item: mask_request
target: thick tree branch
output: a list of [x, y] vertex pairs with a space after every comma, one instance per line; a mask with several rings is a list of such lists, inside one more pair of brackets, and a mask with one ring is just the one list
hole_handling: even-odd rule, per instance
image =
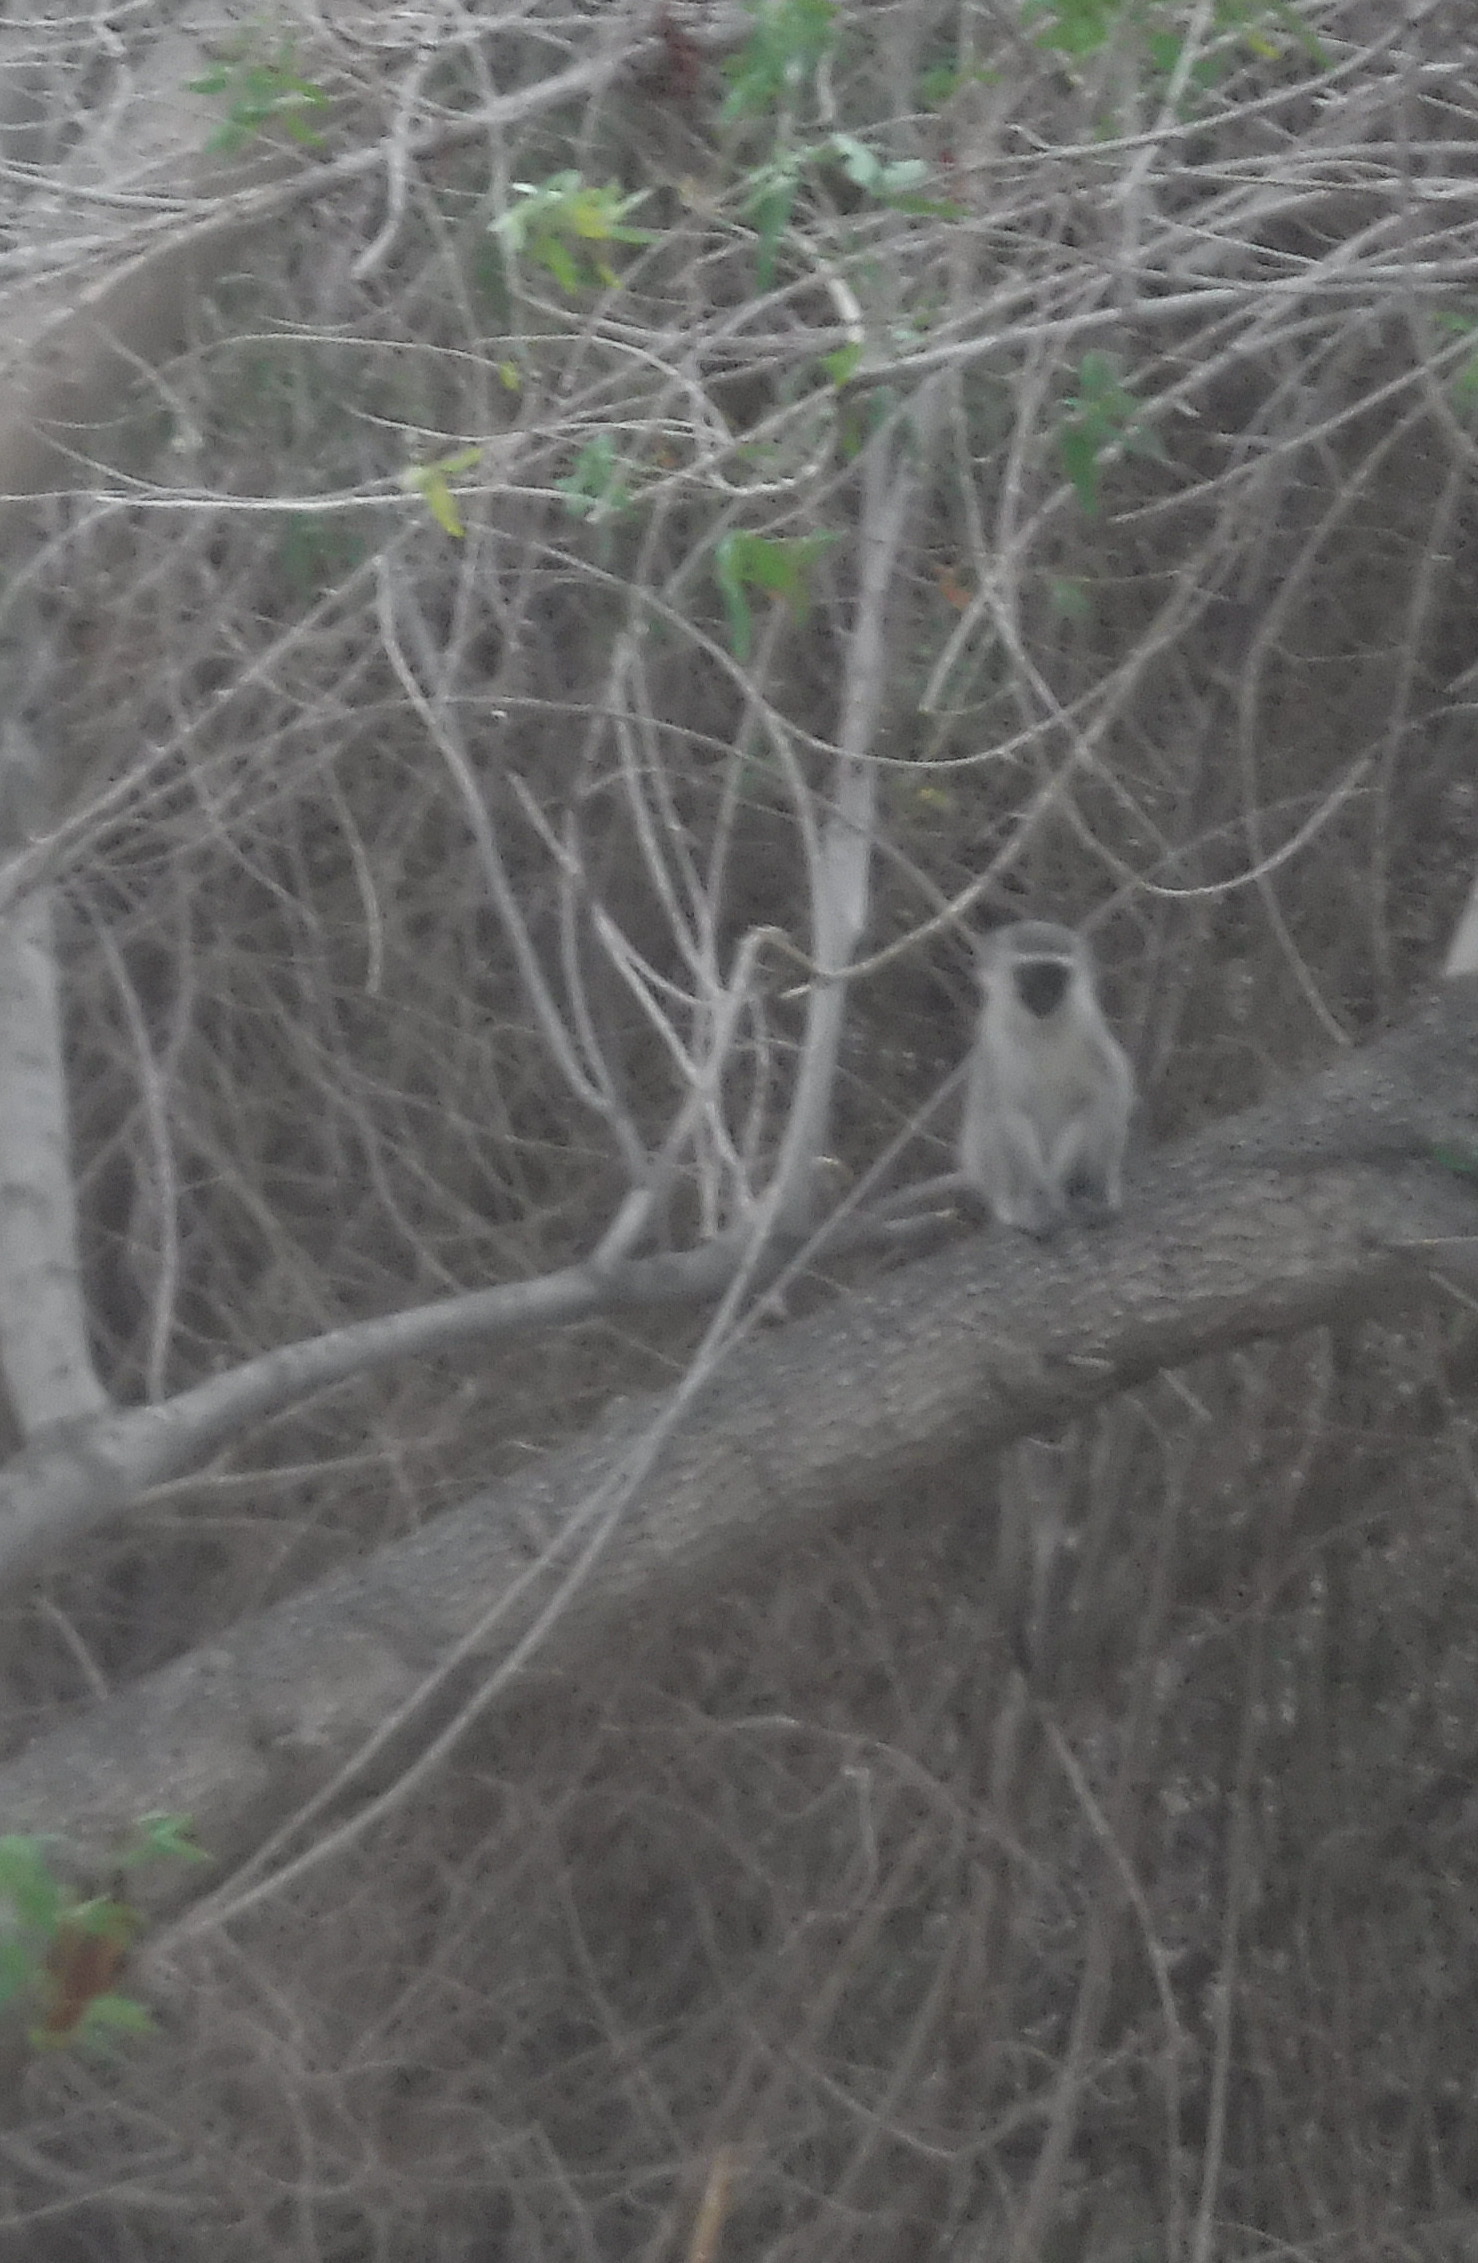
[[0, 1593], [62, 1558], [89, 1534], [120, 1517], [149, 1490], [191, 1470], [240, 1433], [317, 1393], [390, 1363], [521, 1330], [574, 1322], [606, 1309], [712, 1297], [734, 1278], [743, 1245], [734, 1240], [617, 1266], [575, 1265], [538, 1279], [503, 1285], [358, 1323], [280, 1347], [218, 1375], [164, 1402], [76, 1421], [50, 1431], [0, 1469]]
[[[1416, 1301], [1478, 1230], [1478, 1201], [1465, 1178], [1409, 1154], [1432, 1126], [1478, 1131], [1478, 982], [1454, 983], [1390, 1040], [1156, 1165], [1153, 1192], [1141, 1191], [1118, 1226], [1040, 1246], [1003, 1234], [975, 1237], [827, 1311], [747, 1344], [724, 1363], [623, 1513], [597, 1565], [541, 1644], [541, 1669], [564, 1669], [629, 1644], [632, 1629], [857, 1515], [903, 1505], [920, 1516], [932, 1490], [979, 1482], [980, 1456], [1155, 1375], [1226, 1346]], [[361, 1565], [343, 1570], [38, 1743], [0, 1774], [0, 1810], [9, 1829], [52, 1831], [95, 1858], [136, 1815], [156, 1807], [190, 1810], [211, 1847], [228, 1855], [327, 1781], [459, 1644], [483, 1674], [518, 1642], [567, 1572], [591, 1494], [661, 1409], [657, 1402], [619, 1406], [601, 1428]], [[1360, 1070], [1386, 1161], [1318, 1161], [1321, 1109], [1336, 1135], [1355, 1107]], [[1302, 1125], [1292, 1167], [1276, 1159]]]
[[[311, 1396], [392, 1363], [624, 1309], [709, 1300], [727, 1290], [752, 1252], [752, 1237], [745, 1227], [690, 1250], [607, 1264], [598, 1257], [534, 1279], [500, 1285], [355, 1323], [275, 1348], [161, 1402], [117, 1411], [99, 1398], [99, 1412], [48, 1427], [0, 1469], [0, 1595], [65, 1559], [87, 1538], [121, 1518], [152, 1489], [188, 1473], [247, 1429], [288, 1411]], [[927, 1198], [927, 1207], [905, 1211], [903, 1195], [880, 1211], [831, 1221], [809, 1245], [813, 1254], [933, 1244], [949, 1217], [950, 1179], [905, 1192]], [[761, 1288], [784, 1266], [787, 1246], [782, 1241], [751, 1274]]]

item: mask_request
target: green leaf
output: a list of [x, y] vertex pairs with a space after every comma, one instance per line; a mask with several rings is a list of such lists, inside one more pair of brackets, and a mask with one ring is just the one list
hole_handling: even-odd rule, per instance
[[1163, 441], [1157, 431], [1144, 421], [1140, 402], [1122, 379], [1117, 358], [1106, 350], [1090, 349], [1080, 360], [1076, 394], [1065, 403], [1067, 412], [1057, 440], [1063, 467], [1085, 512], [1094, 516], [1100, 508], [1100, 457], [1112, 448], [1162, 461], [1166, 460]]
[[1082, 508], [1087, 515], [1096, 516], [1099, 510], [1099, 466], [1100, 444], [1080, 423], [1072, 422], [1063, 426], [1059, 435], [1059, 450], [1064, 471], [1075, 490]]
[[810, 601], [809, 578], [813, 569], [837, 540], [833, 534], [822, 531], [806, 536], [767, 543], [762, 563], [762, 585], [788, 600], [796, 609], [803, 610]]
[[776, 107], [793, 109], [835, 41], [837, 12], [833, 0], [750, 0], [755, 25], [742, 49], [723, 66], [731, 89], [721, 109], [720, 117], [728, 123]]
[[93, 2028], [143, 2035], [155, 2032], [157, 2024], [154, 2016], [144, 2004], [123, 1994], [103, 1993], [91, 1999], [81, 2023], [83, 2035]]
[[837, 538], [828, 532], [789, 538], [768, 537], [734, 529], [720, 541], [716, 553], [716, 575], [729, 613], [732, 641], [737, 658], [748, 659], [752, 638], [752, 620], [746, 591], [749, 585], [787, 603], [796, 614], [803, 614], [809, 602], [808, 575]]
[[747, 661], [752, 651], [753, 619], [744, 588], [744, 580], [737, 553], [740, 537], [732, 532], [717, 545], [715, 573], [728, 617], [731, 647], [741, 664]]
[[899, 158], [883, 165], [878, 193], [884, 201], [894, 200], [919, 188], [930, 179], [930, 167], [923, 158]]
[[1122, 391], [1117, 360], [1112, 354], [1100, 349], [1090, 349], [1082, 356], [1079, 367], [1078, 396], [1080, 401], [1127, 397]]
[[1124, 9], [1123, 0], [1023, 0], [1023, 21], [1040, 25], [1033, 35], [1037, 45], [1080, 59], [1093, 55], [1108, 42]]
[[856, 136], [838, 132], [813, 154], [818, 158], [833, 157], [856, 188], [886, 204], [895, 205], [928, 182], [930, 167], [921, 157], [885, 160]]
[[31, 2028], [29, 2040], [37, 2052], [52, 2052], [77, 2047], [88, 2053], [110, 2055], [115, 2036], [122, 2034], [144, 2036], [157, 2032], [157, 2022], [146, 2006], [127, 1996], [103, 1993], [90, 2000], [75, 2027], [67, 2032], [58, 2032], [43, 2026]]
[[821, 357], [822, 365], [831, 381], [839, 389], [843, 388], [863, 361], [865, 348], [861, 343], [852, 342]]
[[289, 136], [303, 146], [320, 145], [325, 137], [305, 121], [296, 110], [286, 110], [281, 116], [280, 122]]
[[621, 216], [643, 200], [648, 192], [644, 191], [621, 199], [615, 187], [605, 189], [583, 188], [570, 197], [567, 204], [568, 224], [574, 234], [587, 240], [643, 244], [654, 240], [654, 231], [627, 225]]
[[[1099, 53], [1125, 24], [1135, 33], [1152, 73], [1163, 80], [1181, 64], [1184, 36], [1170, 9], [1149, 0], [1021, 0], [1021, 19], [1038, 46], [1079, 62]], [[1332, 59], [1289, 0], [1217, 0], [1212, 20], [1219, 39], [1212, 50], [1197, 57], [1190, 72], [1191, 86], [1207, 90], [1225, 77], [1238, 48], [1260, 58], [1276, 60], [1295, 44], [1321, 69], [1329, 69]]]
[[0, 1898], [7, 1899], [23, 1924], [47, 1934], [53, 1932], [62, 1912], [66, 1896], [59, 1880], [53, 1875], [42, 1840], [31, 1835], [9, 1834], [0, 1836]]
[[540, 230], [531, 247], [533, 256], [544, 265], [567, 295], [573, 296], [579, 292], [582, 280], [581, 273], [568, 247], [555, 234]]
[[581, 247], [610, 243], [643, 244], [655, 240], [655, 232], [630, 225], [626, 216], [647, 196], [645, 191], [626, 196], [615, 184], [602, 187], [584, 183], [580, 172], [566, 169], [541, 184], [514, 183], [513, 194], [519, 201], [490, 221], [490, 230], [502, 243], [509, 260], [525, 255], [547, 268], [566, 295], [573, 295], [595, 278], [613, 287], [617, 279], [608, 261], [590, 257]]
[[907, 194], [890, 196], [885, 200], [889, 208], [906, 215], [948, 220], [957, 220], [964, 216], [965, 208], [955, 201]]
[[921, 106], [927, 109], [935, 109], [943, 106], [959, 92], [964, 82], [964, 75], [957, 61], [943, 62], [927, 67], [920, 75], [918, 83], [918, 96]]
[[141, 1922], [139, 1915], [130, 1905], [111, 1895], [99, 1895], [75, 1903], [66, 1910], [63, 1924], [66, 1933], [78, 1932], [88, 1936], [121, 1944], [133, 1938]]
[[748, 178], [739, 210], [755, 227], [760, 239], [760, 253], [755, 267], [760, 288], [768, 288], [773, 280], [779, 243], [790, 224], [798, 192], [801, 166], [812, 154], [797, 152], [755, 170]]
[[963, 67], [957, 58], [930, 66], [921, 73], [918, 86], [920, 107], [935, 109], [943, 106], [970, 83], [992, 86], [1000, 84], [1002, 74], [996, 70], [981, 66]]
[[565, 496], [567, 512], [580, 519], [612, 516], [627, 508], [631, 500], [631, 490], [622, 477], [622, 467], [613, 434], [602, 433], [588, 441], [579, 452], [571, 472], [554, 483]]
[[1318, 69], [1329, 70], [1333, 64], [1333, 56], [1304, 21], [1289, 0], [1269, 0], [1269, 11], [1295, 44], [1301, 47]]
[[471, 445], [424, 465], [411, 466], [399, 476], [402, 491], [419, 495], [443, 530], [455, 539], [465, 538], [465, 527], [449, 484], [449, 480], [475, 468], [482, 461], [481, 445]]
[[1144, 34], [1145, 49], [1153, 70], [1168, 78], [1179, 64], [1184, 44], [1182, 37], [1178, 33], [1148, 28]]
[[885, 170], [882, 160], [864, 143], [854, 136], [839, 133], [832, 136], [828, 148], [836, 156], [848, 178], [860, 189], [871, 193], [881, 180]]
[[421, 492], [438, 525], [453, 538], [462, 539], [465, 535], [465, 529], [444, 474], [434, 466], [426, 475], [421, 487]]
[[185, 1814], [158, 1812], [140, 1818], [129, 1844], [119, 1856], [120, 1865], [131, 1867], [154, 1860], [210, 1861], [212, 1857], [194, 1839], [192, 1818]]
[[760, 249], [756, 264], [757, 282], [762, 289], [768, 289], [775, 280], [779, 244], [789, 226], [795, 203], [795, 182], [777, 184], [756, 210], [755, 219], [760, 241]]
[[34, 1987], [42, 1967], [40, 1953], [36, 1942], [11, 1935], [0, 1939], [0, 2006], [10, 2003]]
[[788, 544], [779, 539], [752, 535], [741, 537], [744, 578], [761, 590], [778, 597], [791, 597], [796, 590], [798, 569]]
[[296, 71], [291, 41], [282, 44], [275, 58], [253, 55], [246, 44], [202, 77], [187, 83], [189, 91], [227, 99], [227, 117], [206, 143], [209, 150], [230, 151], [241, 147], [250, 137], [275, 125], [304, 147], [319, 144], [325, 139], [308, 121], [303, 112], [328, 107], [329, 97], [323, 88]]

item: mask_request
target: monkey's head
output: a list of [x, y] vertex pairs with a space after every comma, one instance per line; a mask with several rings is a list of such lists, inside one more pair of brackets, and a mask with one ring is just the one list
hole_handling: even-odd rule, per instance
[[1043, 921], [1022, 921], [1000, 929], [986, 937], [981, 950], [980, 972], [983, 983], [1008, 982], [1013, 1000], [1035, 1019], [1046, 1020], [1060, 1008], [1078, 974], [1091, 975], [1091, 959], [1083, 938], [1065, 926]]

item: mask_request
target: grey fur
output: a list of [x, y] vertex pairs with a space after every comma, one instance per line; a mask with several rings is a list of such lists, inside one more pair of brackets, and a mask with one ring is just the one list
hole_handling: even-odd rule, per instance
[[969, 1068], [958, 1150], [959, 1171], [1000, 1223], [1037, 1235], [1049, 1234], [1075, 1216], [1088, 1220], [1114, 1215], [1122, 1206], [1123, 1163], [1135, 1093], [1133, 1070], [1099, 1005], [1092, 952], [1082, 935], [1055, 923], [1027, 920], [996, 931], [982, 945], [978, 970], [984, 996]]

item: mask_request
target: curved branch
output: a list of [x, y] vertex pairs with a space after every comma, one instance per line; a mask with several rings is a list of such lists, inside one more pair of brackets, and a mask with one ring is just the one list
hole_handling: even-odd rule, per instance
[[[982, 1454], [1211, 1351], [1417, 1300], [1478, 1230], [1478, 1205], [1466, 1180], [1423, 1159], [1433, 1126], [1478, 1148], [1478, 979], [1453, 983], [1391, 1038], [1164, 1160], [1117, 1226], [1041, 1246], [1003, 1235], [974, 1237], [824, 1312], [747, 1343], [724, 1362], [623, 1512], [596, 1565], [542, 1639], [540, 1670], [569, 1668], [629, 1646], [637, 1610], [645, 1623], [854, 1517], [907, 1505], [911, 1517], [979, 1478]], [[431, 1668], [462, 1644], [472, 1653], [423, 1721], [429, 1729], [532, 1628], [571, 1567], [592, 1495], [663, 1411], [654, 1401], [619, 1403], [598, 1429], [361, 1564], [347, 1567], [42, 1740], [0, 1773], [0, 1808], [10, 1829], [52, 1832], [96, 1860], [136, 1816], [158, 1807], [191, 1811], [206, 1844], [227, 1857], [336, 1775], [393, 1709], [414, 1704]], [[1330, 1161], [1329, 1146], [1349, 1136], [1363, 1088], [1373, 1160]]]

